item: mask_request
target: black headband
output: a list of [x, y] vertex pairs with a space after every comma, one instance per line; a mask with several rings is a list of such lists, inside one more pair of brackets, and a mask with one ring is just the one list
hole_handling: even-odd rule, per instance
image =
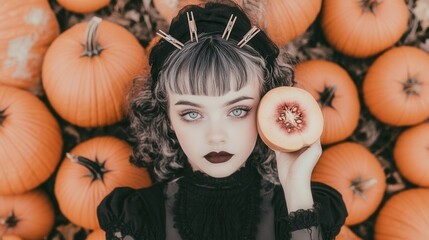
[[[233, 28], [229, 37], [239, 42], [243, 37], [252, 27], [251, 22], [247, 16], [237, 4], [233, 3], [229, 5], [218, 3], [208, 3], [203, 6], [195, 5], [190, 5], [183, 8], [175, 18], [171, 22], [168, 34], [184, 44], [190, 40], [190, 34], [188, 24], [188, 20], [186, 12], [192, 12], [195, 20], [198, 34], [204, 33], [212, 35], [218, 34], [222, 35], [232, 14], [237, 17]], [[149, 58], [149, 62], [151, 66], [151, 73], [152, 77], [151, 90], [155, 89], [159, 74], [167, 57], [177, 48], [161, 37], [159, 42], [152, 48]], [[271, 69], [279, 53], [278, 47], [273, 43], [263, 31], [259, 31], [247, 44], [254, 49], [266, 60], [267, 68]]]

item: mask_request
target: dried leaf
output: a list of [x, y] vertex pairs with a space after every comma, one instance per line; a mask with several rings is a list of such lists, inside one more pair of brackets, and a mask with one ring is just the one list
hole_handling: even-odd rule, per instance
[[125, 5], [130, 1], [128, 0], [118, 0], [114, 7], [114, 12], [122, 12], [125, 7]]
[[61, 225], [56, 228], [59, 233], [64, 237], [64, 239], [68, 240], [72, 240], [77, 233], [82, 230], [82, 228], [75, 225], [71, 223], [66, 225]]
[[391, 176], [394, 180], [395, 178], [395, 183], [388, 183], [386, 187], [386, 193], [391, 194], [401, 191], [406, 188], [406, 186], [400, 174], [396, 171], [391, 174]]
[[375, 121], [371, 119], [367, 119], [363, 116], [361, 114], [359, 122], [359, 127], [356, 131], [351, 137], [353, 141], [360, 143], [365, 146], [369, 148], [371, 146], [375, 143], [380, 134], [380, 130], [377, 127], [377, 125]]
[[74, 126], [68, 125], [64, 127], [64, 132], [74, 138], [76, 143], [80, 143], [81, 142], [81, 138], [80, 134], [77, 129]]
[[424, 40], [426, 41], [420, 43], [419, 46], [419, 48], [427, 52], [428, 54], [429, 52], [429, 39]]
[[136, 22], [139, 22], [140, 18], [140, 16], [141, 16], [139, 12], [135, 10], [129, 10], [131, 11], [127, 11], [125, 15], [126, 20], [127, 19], [130, 19]]
[[421, 25], [423, 33], [429, 26], [429, 0], [419, 0], [416, 2], [416, 6], [414, 9], [414, 13], [419, 21]]

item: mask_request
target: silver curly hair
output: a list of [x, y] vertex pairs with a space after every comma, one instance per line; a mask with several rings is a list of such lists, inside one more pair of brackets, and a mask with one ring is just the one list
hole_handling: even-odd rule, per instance
[[[180, 50], [173, 51], [165, 62], [158, 76], [154, 76], [158, 81], [153, 93], [151, 87], [152, 76], [141, 76], [134, 79], [133, 85], [128, 95], [130, 127], [133, 136], [136, 142], [131, 159], [132, 164], [142, 167], [147, 167], [157, 181], [162, 182], [171, 180], [180, 176], [187, 164], [187, 159], [170, 125], [168, 114], [168, 103], [167, 88], [174, 93], [213, 96], [221, 96], [232, 90], [239, 90], [250, 81], [259, 81], [261, 98], [270, 89], [280, 86], [293, 86], [294, 71], [288, 55], [283, 51], [276, 60], [272, 69], [267, 69], [265, 60], [259, 53], [249, 46], [237, 47], [237, 42], [231, 39], [225, 40], [217, 35], [202, 35], [197, 42], [189, 42]], [[274, 152], [265, 145], [258, 136], [255, 147], [249, 159], [264, 179], [275, 184], [279, 183]]]

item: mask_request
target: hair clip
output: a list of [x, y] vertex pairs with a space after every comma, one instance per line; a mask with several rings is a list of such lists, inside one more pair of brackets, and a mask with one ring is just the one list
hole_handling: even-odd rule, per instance
[[158, 35], [176, 47], [176, 48], [181, 49], [182, 49], [183, 46], [184, 48], [184, 44], [173, 37], [171, 35], [167, 34], [161, 30], [159, 30], [159, 32], [155, 33]]
[[190, 15], [188, 11], [186, 14], [187, 14], [188, 23], [190, 34], [190, 39], [192, 43], [195, 36], [196, 43], [197, 41], [198, 43], [197, 29], [195, 21], [192, 10]]
[[233, 27], [237, 18], [236, 16], [234, 17], [232, 13], [231, 16], [223, 33], [222, 37], [223, 39], [226, 34], [226, 36], [225, 40], [228, 40]]
[[237, 45], [238, 45], [240, 49], [241, 48], [255, 36], [260, 30], [260, 29], [255, 26], [253, 26], [243, 37]]

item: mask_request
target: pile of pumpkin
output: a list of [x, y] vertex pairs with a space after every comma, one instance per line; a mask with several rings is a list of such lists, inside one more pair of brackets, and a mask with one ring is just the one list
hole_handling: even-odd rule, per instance
[[[99, 229], [96, 213], [96, 208], [102, 199], [116, 187], [127, 186], [138, 188], [150, 186], [151, 180], [146, 170], [131, 165], [129, 159], [132, 149], [126, 141], [113, 136], [97, 136], [81, 142], [64, 152], [63, 134], [58, 121], [62, 120], [82, 128], [96, 128], [114, 124], [122, 120], [124, 116], [123, 106], [126, 92], [134, 75], [138, 74], [146, 64], [147, 57], [143, 48], [134, 36], [125, 29], [114, 23], [95, 18], [91, 21], [78, 24], [60, 34], [57, 18], [46, 0], [15, 1], [3, 0], [0, 3], [0, 13], [10, 18], [2, 22], [8, 29], [2, 28], [0, 84], [0, 236], [4, 238], [17, 237], [24, 239], [43, 239], [49, 235], [56, 221], [54, 202], [58, 204], [61, 213], [71, 222], [86, 229]], [[50, 178], [54, 178], [54, 196], [49, 196], [40, 186]], [[48, 101], [43, 101], [37, 95], [42, 90]]]
[[[5, 239], [42, 239], [50, 234], [56, 220], [55, 204], [67, 220], [78, 226], [93, 231], [87, 239], [104, 239], [96, 219], [96, 206], [114, 187], [127, 186], [138, 188], [149, 186], [151, 182], [146, 170], [130, 166], [131, 147], [125, 140], [112, 136], [95, 136], [71, 147], [64, 141], [62, 124], [84, 129], [102, 128], [120, 123], [126, 115], [124, 104], [126, 92], [134, 76], [147, 72], [147, 55], [150, 45], [145, 49], [131, 32], [116, 23], [95, 17], [60, 31], [56, 17], [52, 10], [52, 4], [58, 4], [68, 12], [90, 14], [109, 5], [110, 0], [78, 1], [58, 0], [49, 4], [47, 0], [0, 0], [0, 16], [9, 16], [2, 22], [0, 46], [0, 202], [0, 235]], [[266, 32], [282, 48], [301, 36], [315, 23], [320, 24], [326, 42], [337, 53], [355, 61], [372, 62], [359, 85], [351, 76], [347, 67], [326, 59], [307, 59], [296, 65], [297, 86], [310, 92], [320, 105], [325, 120], [324, 131], [321, 138], [324, 151], [313, 173], [313, 180], [327, 183], [342, 193], [349, 215], [338, 239], [359, 239], [354, 227], [367, 221], [370, 217], [375, 218], [374, 236], [359, 236], [363, 238], [388, 239], [428, 239], [425, 219], [429, 213], [429, 203], [423, 200], [429, 196], [429, 163], [429, 122], [429, 54], [416, 46], [400, 46], [400, 40], [407, 31], [412, 17], [405, 0], [369, 0], [349, 1], [327, 0], [235, 0], [253, 16], [255, 23]], [[354, 137], [360, 125], [363, 112], [368, 112], [379, 124], [400, 130], [389, 159], [412, 188], [386, 195], [386, 172], [378, 155]], [[142, 0], [152, 6], [168, 22], [182, 6], [204, 0]], [[54, 195], [48, 195], [42, 186], [49, 179], [54, 179]]]

